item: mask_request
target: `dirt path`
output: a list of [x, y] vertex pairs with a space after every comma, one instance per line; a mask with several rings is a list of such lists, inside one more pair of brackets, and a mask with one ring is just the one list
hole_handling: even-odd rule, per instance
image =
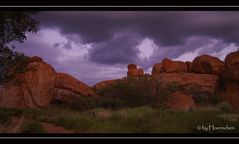
[[47, 133], [74, 133], [74, 131], [65, 129], [64, 127], [58, 126], [55, 125], [50, 123], [43, 122], [41, 123], [44, 129]]

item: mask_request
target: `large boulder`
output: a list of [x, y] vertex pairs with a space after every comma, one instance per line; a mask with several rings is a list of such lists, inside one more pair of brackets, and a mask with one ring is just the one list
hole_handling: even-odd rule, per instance
[[48, 64], [40, 60], [35, 58], [31, 59], [31, 57], [27, 66], [27, 70], [25, 73], [16, 75], [16, 78], [4, 85], [1, 91], [0, 98], [0, 106], [3, 107], [47, 107], [51, 102], [54, 98], [53, 94], [54, 90], [56, 75], [54, 68], [53, 68]]
[[216, 57], [215, 57], [208, 55], [201, 55], [203, 56], [199, 56], [194, 59], [192, 63], [192, 71], [196, 73], [205, 74], [209, 74], [222, 75], [224, 73], [225, 69], [224, 62], [223, 62], [219, 59]]
[[188, 72], [192, 72], [192, 63], [193, 62], [187, 61], [185, 62], [188, 68]]
[[230, 103], [233, 108], [239, 109], [239, 85], [237, 83], [233, 82], [229, 82], [225, 83], [225, 90], [221, 92], [221, 95], [222, 101], [226, 101], [226, 102]]
[[81, 98], [86, 97], [76, 93], [69, 90], [63, 89], [55, 88], [54, 94], [55, 98], [55, 100], [59, 101], [63, 103], [68, 104], [79, 103]]
[[227, 55], [225, 59], [226, 75], [229, 79], [239, 82], [239, 51], [235, 51], [237, 52], [233, 52]]
[[129, 64], [127, 68], [128, 68], [129, 72], [131, 70], [136, 70], [137, 69], [137, 65], [135, 64]]
[[187, 73], [160, 73], [152, 76], [163, 86], [165, 86], [173, 84], [178, 87], [182, 88], [185, 91], [190, 91], [194, 90], [195, 92], [198, 91], [202, 92], [211, 93], [213, 94], [215, 92], [218, 82], [218, 76], [216, 75], [203, 74]]
[[175, 92], [169, 95], [166, 99], [162, 105], [167, 108], [170, 109], [176, 110], [187, 111], [195, 108], [196, 106], [194, 101], [192, 97], [188, 95], [184, 94], [185, 93], [178, 91], [180, 92]]
[[80, 95], [87, 96], [94, 96], [92, 97], [96, 96], [96, 95], [91, 88], [92, 87], [90, 87], [82, 82], [78, 80], [72, 76], [68, 74], [64, 73], [57, 73], [56, 82], [56, 83], [55, 87], [59, 89], [65, 89], [71, 91]]
[[127, 77], [139, 77], [144, 75], [144, 70], [140, 68], [138, 70], [137, 65], [133, 64], [129, 64], [128, 67]]
[[9, 108], [30, 108], [37, 107], [35, 103], [33, 102], [32, 97], [25, 84], [21, 83], [22, 84], [15, 85], [13, 84], [5, 85], [1, 88], [0, 89], [0, 107]]
[[120, 81], [120, 79], [115, 79], [117, 80], [110, 80], [102, 81], [94, 85], [93, 88], [97, 90], [100, 90], [107, 87], [111, 86], [116, 83]]
[[162, 63], [156, 63], [158, 64], [154, 64], [152, 70], [152, 75], [159, 73], [160, 73], [164, 72], [163, 65]]
[[188, 68], [186, 64], [184, 62], [180, 61], [173, 61], [169, 59], [164, 59], [162, 63], [163, 63], [163, 68], [167, 74], [168, 73], [183, 72], [188, 72]]

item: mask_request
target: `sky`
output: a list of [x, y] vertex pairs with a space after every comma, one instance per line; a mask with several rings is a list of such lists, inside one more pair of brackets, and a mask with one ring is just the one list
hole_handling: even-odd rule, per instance
[[153, 65], [160, 62], [165, 58], [169, 58], [173, 60], [187, 61], [191, 61], [196, 57], [203, 54], [208, 54], [217, 57], [223, 61], [228, 53], [238, 50], [239, 40], [239, 12], [233, 11], [43, 11], [33, 18], [40, 22], [38, 33], [27, 33], [27, 38], [25, 42], [17, 45], [17, 50], [24, 53], [29, 56], [37, 56], [42, 57], [45, 61], [53, 66], [57, 72], [62, 72], [71, 74], [79, 80], [91, 86], [101, 81], [121, 78], [127, 75], [127, 65], [130, 63], [135, 63], [147, 73], [151, 73]]

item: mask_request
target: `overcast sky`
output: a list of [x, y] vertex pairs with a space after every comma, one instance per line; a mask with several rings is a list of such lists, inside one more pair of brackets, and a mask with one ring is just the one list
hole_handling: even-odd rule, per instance
[[17, 45], [19, 51], [23, 52], [27, 55], [32, 56], [41, 56], [45, 61], [53, 66], [57, 72], [63, 72], [71, 74], [83, 82], [91, 86], [98, 82], [105, 80], [121, 78], [126, 76], [128, 63], [134, 63], [145, 70], [146, 72], [151, 73], [152, 66], [156, 63], [161, 62], [163, 58], [169, 58], [174, 60], [191, 61], [198, 55], [207, 54], [215, 56], [223, 60], [228, 53], [238, 50], [239, 40], [239, 12], [229, 11], [226, 12], [220, 11], [130, 11], [44, 11], [34, 18], [40, 22], [39, 31], [33, 34], [27, 34], [27, 40], [22, 44]]

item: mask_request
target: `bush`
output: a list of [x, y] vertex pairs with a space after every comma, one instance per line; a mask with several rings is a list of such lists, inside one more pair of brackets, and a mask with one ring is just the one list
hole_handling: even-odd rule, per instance
[[[98, 106], [105, 106], [101, 105], [101, 104], [105, 104], [107, 98], [110, 102], [113, 102], [114, 107], [135, 107], [145, 105], [150, 105], [155, 102], [156, 98], [154, 95], [154, 82], [152, 79], [145, 77], [139, 77], [135, 78], [128, 78], [112, 85], [110, 86], [97, 91], [98, 94], [104, 97], [103, 103], [99, 104]], [[109, 104], [110, 103], [106, 104], [109, 105]], [[112, 101], [117, 101], [115, 102]]]
[[224, 102], [220, 104], [219, 103], [218, 107], [221, 111], [225, 113], [229, 113], [232, 112], [232, 108], [230, 104], [228, 102]]
[[0, 112], [0, 124], [6, 123], [6, 122], [10, 120], [10, 114], [9, 113], [4, 111], [1, 109]]
[[32, 122], [31, 122], [23, 124], [22, 128], [21, 129], [21, 133], [44, 133], [45, 132], [40, 122], [34, 121]]
[[0, 66], [1, 64], [0, 71], [0, 84], [3, 84], [9, 81], [14, 79], [16, 75], [16, 74], [20, 73], [24, 73], [26, 71], [27, 61], [27, 57], [25, 57], [23, 53], [16, 52], [11, 49], [10, 48], [5, 46], [5, 47], [0, 48]]

